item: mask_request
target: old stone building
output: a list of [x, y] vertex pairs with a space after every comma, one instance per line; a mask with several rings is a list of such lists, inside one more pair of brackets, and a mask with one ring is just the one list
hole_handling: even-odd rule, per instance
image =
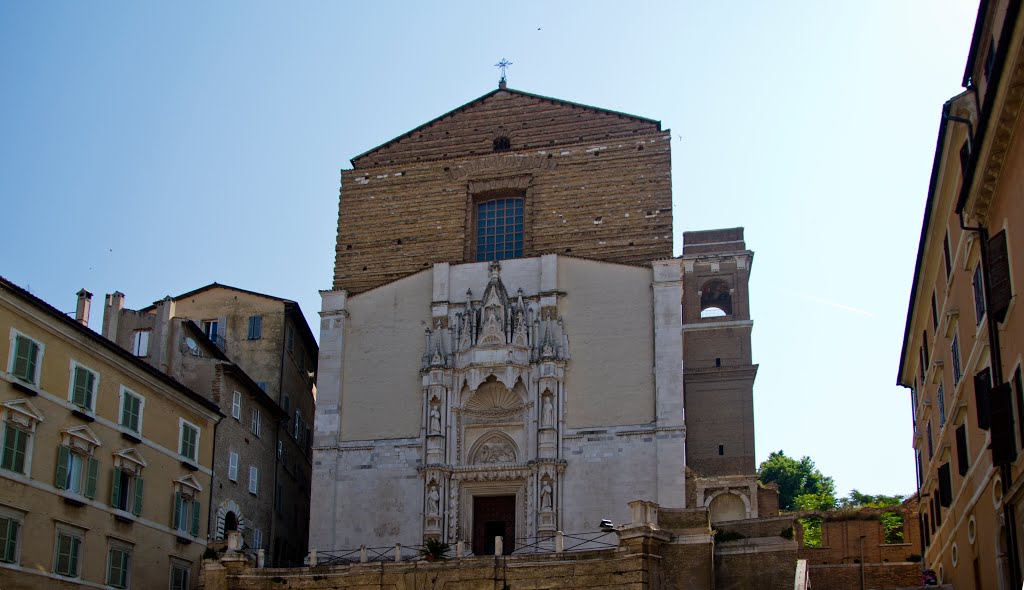
[[758, 518], [765, 493], [755, 482], [752, 389], [756, 368], [751, 362], [748, 281], [753, 255], [745, 246], [742, 228], [685, 233], [682, 257], [673, 258], [670, 133], [653, 120], [513, 90], [500, 83], [499, 88], [355, 158], [342, 175], [334, 284], [323, 296], [310, 545], [319, 549], [421, 543], [425, 537], [464, 542], [477, 555], [492, 552], [495, 537], [502, 537], [505, 552], [564, 531], [596, 531], [602, 519], [628, 522], [628, 502], [644, 498], [666, 509], [709, 509], [712, 522]]
[[208, 538], [208, 511], [214, 463], [214, 429], [223, 416], [214, 402], [132, 355], [87, 327], [92, 295], [80, 290], [74, 319], [0, 277], [0, 359], [0, 438], [4, 442], [0, 462], [0, 587], [11, 590], [46, 588], [166, 588], [184, 590], [194, 587]]
[[957, 588], [1021, 588], [1021, 543], [1024, 506], [1024, 388], [1021, 377], [1024, 360], [1024, 318], [1015, 314], [1016, 282], [1024, 270], [1024, 203], [1020, 188], [1024, 179], [1024, 141], [1020, 114], [1024, 105], [1024, 24], [1018, 1], [981, 2], [963, 80], [964, 91], [943, 104], [900, 361], [898, 383], [910, 389], [921, 513], [924, 564]]
[[307, 550], [311, 469], [310, 457], [317, 345], [296, 302], [215, 283], [173, 298], [169, 297], [137, 311], [124, 308], [124, 294], [108, 295], [104, 312], [103, 334], [140, 358], [211, 398], [229, 417], [217, 425], [209, 528], [212, 541], [224, 542], [227, 531], [240, 530], [248, 551], [264, 550], [271, 565], [299, 564]]

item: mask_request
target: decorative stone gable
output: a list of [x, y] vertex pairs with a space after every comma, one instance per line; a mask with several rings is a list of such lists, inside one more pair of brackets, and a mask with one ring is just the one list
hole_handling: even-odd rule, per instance
[[515, 495], [517, 537], [552, 536], [558, 525], [560, 479], [566, 464], [559, 455], [558, 434], [562, 426], [565, 372], [568, 359], [568, 337], [559, 316], [556, 297], [527, 296], [516, 284], [514, 297], [502, 279], [500, 262], [491, 262], [478, 300], [469, 289], [463, 302], [435, 302], [433, 327], [427, 330], [422, 370], [424, 399], [423, 430], [426, 440], [422, 473], [424, 530], [425, 536], [472, 543], [474, 498], [480, 496]]

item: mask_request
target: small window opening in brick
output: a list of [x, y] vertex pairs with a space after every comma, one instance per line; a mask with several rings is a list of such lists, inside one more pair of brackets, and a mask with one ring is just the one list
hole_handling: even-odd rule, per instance
[[643, 144], [639, 144], [637, 147], [637, 151], [643, 151], [645, 148]]
[[396, 245], [402, 245], [402, 240], [400, 239], [396, 239]]
[[732, 314], [731, 295], [728, 284], [718, 279], [714, 279], [705, 283], [701, 290], [701, 318], [720, 317]]
[[553, 154], [549, 154], [551, 153], [547, 154], [547, 158], [549, 159], [553, 158]]
[[719, 445], [718, 450], [718, 454], [721, 456], [725, 455], [724, 454], [724, 445]]
[[367, 266], [363, 266], [362, 269], [364, 271], [365, 271], [369, 268]]
[[511, 142], [509, 137], [502, 135], [500, 135], [493, 140], [493, 151], [498, 152], [509, 151], [511, 148]]
[[564, 252], [564, 253], [568, 254], [572, 252], [572, 249], [570, 248], [566, 248]]
[[721, 367], [721, 359], [720, 357], [716, 357], [715, 360], [715, 364], [716, 368], [719, 367]]
[[599, 217], [595, 217], [594, 222], [595, 225], [600, 224], [603, 222], [603, 217], [601, 216], [597, 216]]
[[346, 250], [352, 250], [352, 246], [353, 245], [350, 244], [346, 245]]
[[903, 531], [905, 522], [903, 514], [895, 512], [887, 512], [880, 515], [879, 518], [882, 528], [884, 544], [900, 544], [904, 542], [904, 535]]
[[631, 241], [628, 244], [628, 246], [632, 247], [635, 246], [635, 243]]

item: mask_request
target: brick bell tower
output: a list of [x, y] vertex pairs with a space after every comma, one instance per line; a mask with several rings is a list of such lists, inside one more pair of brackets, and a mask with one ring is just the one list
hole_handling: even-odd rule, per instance
[[746, 249], [742, 227], [683, 233], [683, 356], [688, 478], [688, 507], [708, 506], [713, 522], [758, 517], [758, 507], [754, 441], [753, 386], [757, 370], [751, 359], [751, 335], [753, 323], [750, 317], [748, 284], [753, 252]]

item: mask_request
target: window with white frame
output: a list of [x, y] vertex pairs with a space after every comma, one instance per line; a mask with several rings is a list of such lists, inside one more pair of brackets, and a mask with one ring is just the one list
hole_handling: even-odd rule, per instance
[[257, 529], [253, 529], [252, 540], [252, 548], [258, 551], [259, 549], [263, 548], [263, 535], [261, 529], [255, 528]]
[[261, 425], [261, 415], [259, 409], [253, 408], [251, 415], [251, 419], [250, 430], [256, 437], [260, 437]]
[[132, 333], [132, 354], [138, 357], [145, 357], [149, 356], [149, 345], [151, 330], [146, 329], [144, 330], [137, 330]]
[[958, 385], [962, 377], [961, 366], [960, 349], [958, 339], [958, 334], [954, 334], [951, 344], [952, 370], [954, 384], [954, 388]]
[[99, 376], [96, 372], [73, 360], [71, 362], [71, 377], [68, 398], [71, 403], [80, 409], [89, 412], [95, 411], [96, 393], [98, 390]]
[[142, 469], [147, 465], [136, 449], [126, 449], [114, 453], [114, 466], [112, 476], [111, 506], [115, 509], [131, 513], [136, 516], [141, 515], [144, 495], [144, 481], [141, 475]]
[[220, 328], [221, 328], [219, 320], [204, 320], [202, 323], [202, 328], [204, 333], [209, 339], [215, 343], [218, 343], [218, 336], [220, 336]]
[[248, 340], [259, 340], [262, 336], [262, 317], [259, 315], [254, 315], [249, 317], [248, 322]]
[[101, 444], [99, 438], [85, 425], [64, 430], [62, 434], [62, 444], [58, 448], [58, 452], [55, 479], [55, 487], [90, 499], [95, 498], [98, 474], [99, 462], [94, 455], [95, 451]]
[[239, 457], [238, 453], [230, 450], [229, 455], [228, 477], [230, 481], [237, 481], [238, 471], [238, 463]]
[[39, 370], [44, 350], [44, 345], [22, 333], [12, 329], [11, 339], [12, 343], [9, 364], [9, 371], [15, 378], [33, 385], [38, 385]]
[[200, 432], [199, 427], [181, 418], [179, 420], [179, 454], [183, 457], [194, 462], [198, 462], [198, 451]]
[[241, 393], [237, 391], [234, 391], [232, 397], [232, 417], [235, 419], [240, 419], [241, 409]]
[[0, 562], [9, 563], [18, 563], [20, 559], [19, 544], [20, 546], [20, 533], [23, 527], [24, 517], [23, 513], [0, 507]]
[[2, 439], [2, 452], [0, 452], [0, 469], [24, 475], [30, 475], [33, 440], [33, 435], [38, 424], [43, 421], [43, 416], [27, 399], [16, 399], [2, 403], [2, 422], [3, 426]]
[[56, 533], [53, 570], [57, 575], [79, 578], [82, 547], [82, 542], [84, 535], [84, 531], [58, 524]]
[[137, 434], [141, 434], [142, 422], [144, 405], [145, 399], [135, 392], [121, 385], [120, 392], [120, 410], [119, 425]]
[[131, 546], [125, 543], [117, 541], [110, 541], [108, 548], [107, 573], [106, 580], [107, 585], [117, 588], [124, 589], [129, 587], [131, 559]]
[[257, 466], [251, 465], [249, 469], [249, 475], [248, 490], [251, 494], [258, 495], [258, 481], [259, 477], [258, 470]]
[[305, 429], [304, 426], [304, 422], [300, 411], [297, 409], [295, 413], [294, 420], [294, 429], [293, 436], [299, 445], [301, 446]]
[[189, 580], [191, 571], [191, 565], [187, 562], [172, 558], [171, 564], [170, 581], [170, 590], [190, 590]]
[[175, 481], [175, 490], [172, 523], [172, 528], [180, 534], [195, 536], [199, 535], [201, 515], [201, 504], [198, 498], [201, 488], [193, 476], [189, 475]]

